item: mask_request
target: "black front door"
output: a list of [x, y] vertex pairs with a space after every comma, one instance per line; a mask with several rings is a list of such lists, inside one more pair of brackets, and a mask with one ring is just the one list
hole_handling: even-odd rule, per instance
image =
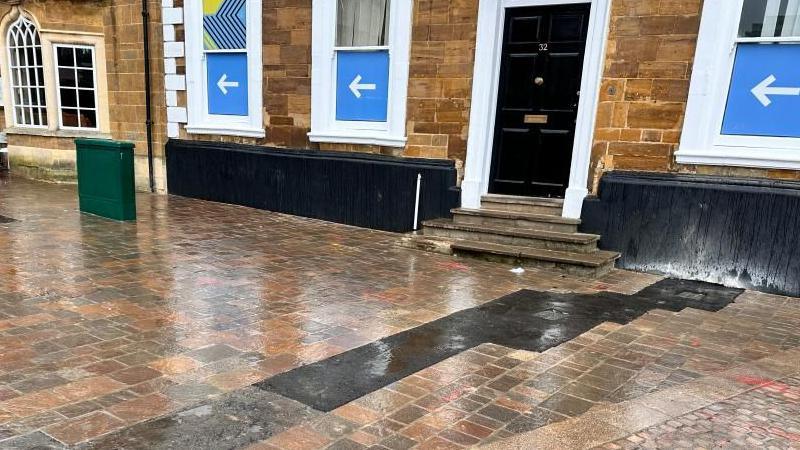
[[580, 87], [590, 11], [590, 4], [513, 8], [506, 9], [505, 28], [495, 128], [493, 158], [489, 192], [499, 194], [563, 198], [568, 184], [577, 115]]

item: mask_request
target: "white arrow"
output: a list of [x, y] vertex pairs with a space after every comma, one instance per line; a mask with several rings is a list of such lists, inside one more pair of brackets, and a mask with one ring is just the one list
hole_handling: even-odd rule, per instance
[[217, 87], [222, 91], [223, 95], [227, 95], [229, 86], [231, 88], [239, 88], [239, 82], [233, 81], [227, 81], [227, 74], [223, 74], [217, 83]]
[[774, 75], [770, 75], [751, 90], [752, 93], [765, 108], [773, 102], [769, 97], [770, 95], [777, 96], [775, 95], [786, 96], [800, 96], [800, 88], [786, 87], [772, 87], [772, 84], [776, 81], [776, 77]]
[[356, 98], [361, 98], [362, 94], [361, 95], [361, 90], [377, 90], [376, 84], [361, 84], [362, 77], [361, 75], [357, 75], [350, 84], [349, 88]]

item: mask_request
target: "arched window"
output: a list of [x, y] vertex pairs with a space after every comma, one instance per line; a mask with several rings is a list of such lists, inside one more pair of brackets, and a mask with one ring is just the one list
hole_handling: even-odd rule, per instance
[[7, 39], [9, 55], [9, 70], [11, 77], [11, 88], [13, 107], [13, 114], [15, 125], [27, 127], [47, 127], [47, 117], [41, 42], [36, 26], [27, 17], [21, 16], [9, 28]]

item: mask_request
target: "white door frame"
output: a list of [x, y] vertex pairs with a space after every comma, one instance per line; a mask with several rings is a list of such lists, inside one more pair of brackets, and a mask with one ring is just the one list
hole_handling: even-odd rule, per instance
[[575, 135], [569, 182], [564, 204], [563, 217], [580, 218], [583, 201], [588, 194], [589, 169], [600, 87], [603, 69], [611, 0], [480, 0], [478, 15], [478, 24], [467, 153], [465, 168], [465, 177], [462, 183], [462, 206], [466, 208], [479, 208], [481, 196], [487, 193], [491, 166], [500, 69], [504, 34], [505, 9], [515, 7], [591, 3], [590, 21], [588, 30]]

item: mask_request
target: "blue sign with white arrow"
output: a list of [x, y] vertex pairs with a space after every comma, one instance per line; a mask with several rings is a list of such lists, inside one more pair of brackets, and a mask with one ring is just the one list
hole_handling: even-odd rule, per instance
[[388, 51], [384, 50], [377, 51], [338, 51], [337, 56], [336, 118], [336, 120], [344, 121], [386, 122], [388, 111], [389, 57]]
[[800, 137], [800, 44], [739, 44], [737, 51], [726, 109], [721, 134], [730, 135], [784, 137]]
[[248, 106], [247, 57], [246, 53], [208, 53], [207, 58], [207, 65], [208, 113], [214, 115], [225, 115], [248, 116]]

